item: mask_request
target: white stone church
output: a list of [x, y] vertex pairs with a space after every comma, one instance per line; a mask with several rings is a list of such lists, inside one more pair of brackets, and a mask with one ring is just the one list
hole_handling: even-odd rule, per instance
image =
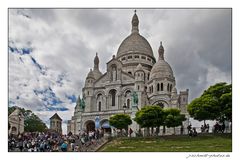
[[[158, 51], [158, 60], [155, 59], [152, 48], [148, 41], [139, 33], [139, 20], [136, 11], [131, 21], [132, 27], [131, 34], [123, 40], [119, 47], [116, 55], [113, 55], [111, 60], [107, 62], [107, 71], [103, 74], [99, 69], [99, 59], [97, 53], [94, 59], [94, 67], [89, 72], [86, 78], [84, 88], [82, 89], [83, 99], [85, 103], [85, 109], [81, 108], [80, 101], [81, 101], [80, 97], [78, 98], [74, 113], [71, 120], [68, 121], [67, 133], [71, 132], [77, 134], [82, 130], [93, 130], [96, 128], [103, 128], [110, 132], [111, 128], [108, 121], [110, 117], [115, 114], [122, 113], [128, 114], [133, 118], [137, 110], [146, 105], [158, 105], [159, 107], [168, 108], [170, 107], [179, 108], [183, 114], [187, 114], [186, 107], [188, 103], [188, 90], [177, 92], [175, 79], [172, 68], [165, 60], [164, 56], [165, 52], [161, 42]], [[138, 96], [138, 107], [132, 107], [133, 104], [132, 99], [132, 94], [135, 90]], [[133, 123], [130, 127], [134, 130], [138, 129], [138, 125], [133, 121]]]

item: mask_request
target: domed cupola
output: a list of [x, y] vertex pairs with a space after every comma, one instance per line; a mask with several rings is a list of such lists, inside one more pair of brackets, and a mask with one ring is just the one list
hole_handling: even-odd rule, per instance
[[92, 69], [91, 68], [87, 76], [87, 79], [95, 79]]
[[148, 66], [149, 68], [153, 68], [152, 67], [155, 62], [155, 57], [154, 57], [152, 49], [149, 43], [139, 32], [139, 20], [135, 9], [135, 12], [132, 18], [131, 25], [132, 23], [132, 27], [131, 34], [123, 40], [118, 49], [116, 58], [119, 60], [123, 63], [124, 67], [128, 65], [129, 67], [129, 65], [137, 67], [137, 66], [139, 63], [139, 62], [145, 66]]
[[160, 44], [160, 46], [158, 51], [159, 55], [159, 58], [157, 62], [158, 63], [155, 63], [150, 73], [150, 80], [161, 78], [169, 78], [174, 80], [174, 77], [172, 69], [168, 63], [164, 60], [164, 49], [162, 45], [162, 41]]
[[92, 87], [95, 80], [95, 77], [91, 68], [86, 78], [85, 85], [85, 87]]

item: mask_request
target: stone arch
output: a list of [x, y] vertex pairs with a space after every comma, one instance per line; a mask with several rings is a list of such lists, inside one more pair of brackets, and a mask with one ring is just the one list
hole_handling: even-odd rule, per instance
[[84, 123], [84, 128], [85, 128], [87, 132], [92, 131], [96, 130], [95, 129], [95, 124], [94, 120], [86, 120]]
[[105, 91], [101, 90], [97, 91], [95, 93], [95, 97], [96, 99], [98, 95], [101, 94], [104, 96], [106, 96]]
[[158, 100], [154, 102], [153, 101], [153, 105], [155, 105], [159, 106], [163, 108], [165, 108], [169, 107], [169, 103], [167, 101], [163, 100]]
[[95, 100], [97, 100], [93, 103], [95, 103], [94, 106], [94, 110], [96, 111], [100, 111], [105, 110], [106, 98], [105, 92], [101, 90], [96, 92], [95, 93]]
[[14, 126], [13, 125], [11, 129], [12, 133], [17, 133], [17, 127]]
[[111, 127], [109, 123], [109, 120], [107, 119], [103, 119], [100, 121], [100, 125], [103, 130], [104, 128], [104, 132], [107, 133], [111, 133]]
[[126, 93], [130, 91], [132, 94], [133, 89], [131, 88], [125, 88], [125, 90], [124, 88], [122, 92], [124, 97], [125, 97]]
[[123, 95], [123, 103], [124, 105], [124, 102], [128, 109], [129, 108], [131, 107], [131, 95], [133, 91], [132, 89], [128, 88], [124, 90]]

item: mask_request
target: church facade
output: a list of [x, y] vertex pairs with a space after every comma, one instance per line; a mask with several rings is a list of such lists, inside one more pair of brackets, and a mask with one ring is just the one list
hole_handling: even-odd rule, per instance
[[[94, 59], [94, 67], [89, 72], [86, 78], [84, 87], [83, 87], [82, 92], [83, 98], [78, 97], [77, 103], [75, 109], [74, 114], [68, 122], [67, 128], [67, 132], [71, 132], [77, 134], [82, 130], [92, 130], [96, 128], [105, 128], [111, 130], [108, 121], [110, 117], [115, 114], [122, 113], [129, 114], [133, 119], [137, 110], [146, 105], [157, 105], [163, 108], [167, 108], [171, 107], [180, 109], [182, 114], [187, 115], [186, 107], [188, 103], [188, 90], [177, 92], [176, 83], [173, 71], [170, 65], [165, 61], [164, 56], [165, 52], [161, 41], [158, 51], [158, 59], [156, 60], [153, 53], [152, 48], [148, 41], [139, 33], [139, 20], [136, 11], [132, 18], [132, 27], [131, 34], [123, 40], [119, 47], [116, 55], [113, 55], [111, 60], [107, 62], [107, 71], [103, 74], [99, 69], [99, 58], [97, 54]], [[137, 93], [138, 101], [137, 107], [133, 107], [133, 101], [132, 97], [133, 93]], [[138, 125], [133, 121], [131, 128], [138, 129]], [[80, 104], [84, 101], [84, 107]]]

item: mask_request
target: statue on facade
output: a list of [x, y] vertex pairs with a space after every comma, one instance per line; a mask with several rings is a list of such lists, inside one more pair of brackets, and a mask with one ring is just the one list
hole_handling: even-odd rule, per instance
[[85, 106], [85, 102], [83, 98], [80, 100], [80, 106], [81, 110], [83, 110], [84, 112]]
[[138, 96], [136, 92], [134, 91], [132, 95], [133, 103], [134, 106], [137, 106], [138, 102]]
[[76, 109], [81, 108], [80, 104], [81, 106], [81, 100], [79, 95], [77, 101], [75, 108]]

